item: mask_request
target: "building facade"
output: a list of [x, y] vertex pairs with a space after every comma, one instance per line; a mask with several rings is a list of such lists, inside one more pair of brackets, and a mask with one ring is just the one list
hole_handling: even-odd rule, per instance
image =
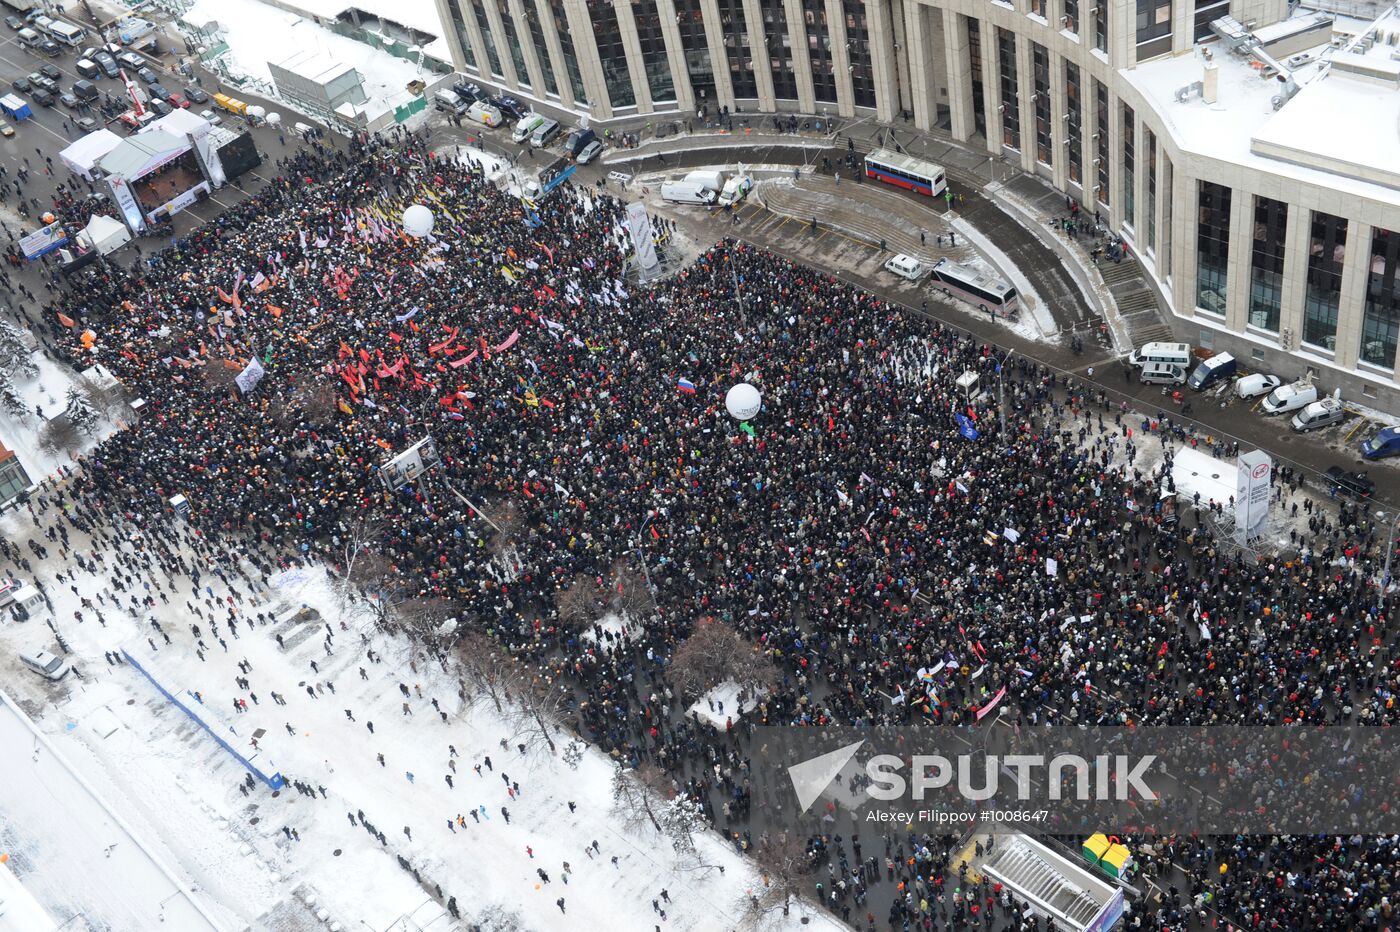
[[1400, 41], [1400, 18], [1392, 12], [1371, 23], [1289, 8], [1286, 0], [765, 0], [437, 0], [456, 63], [477, 80], [600, 122], [691, 117], [700, 111], [788, 112], [910, 122], [922, 129], [945, 128], [956, 138], [1037, 175], [1100, 216], [1131, 245], [1167, 305], [1178, 338], [1290, 378], [1312, 372], [1323, 387], [1365, 404], [1400, 409], [1400, 137], [1400, 66], [1388, 56]]

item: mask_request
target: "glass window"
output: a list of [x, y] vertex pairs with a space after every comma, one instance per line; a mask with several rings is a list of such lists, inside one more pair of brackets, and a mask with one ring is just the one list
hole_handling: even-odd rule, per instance
[[1065, 66], [1068, 161], [1068, 173], [1070, 181], [1082, 184], [1082, 119], [1080, 93], [1080, 71], [1077, 65], [1066, 61]]
[[579, 104], [588, 104], [588, 98], [582, 78], [563, 0], [547, 0], [549, 9], [561, 47], [562, 55], [575, 102]]
[[593, 28], [605, 85], [613, 108], [623, 108], [636, 106], [635, 92], [632, 85], [622, 37], [615, 9], [611, 0], [586, 0], [590, 21]]
[[515, 25], [515, 21], [508, 0], [496, 0], [503, 27], [504, 34], [508, 48], [516, 73], [518, 83], [523, 87], [529, 88], [531, 80], [524, 58], [522, 46]]
[[1142, 224], [1146, 229], [1147, 248], [1155, 253], [1156, 245], [1156, 199], [1157, 165], [1156, 140], [1154, 134], [1144, 126], [1144, 140], [1148, 170], [1146, 191], [1147, 195], [1146, 214]]
[[1201, 180], [1198, 193], [1197, 256], [1197, 285], [1196, 306], [1208, 312], [1222, 315], [1226, 313], [1231, 201], [1231, 188]]
[[492, 75], [503, 79], [499, 54], [496, 48], [494, 35], [491, 29], [483, 2], [472, 2], [473, 7], [486, 52], [489, 66]]
[[1163, 153], [1162, 160], [1162, 187], [1163, 193], [1161, 235], [1162, 247], [1158, 262], [1164, 278], [1169, 279], [1172, 273], [1173, 257], [1172, 245], [1173, 239], [1173, 168], [1168, 158]]
[[1001, 94], [1003, 144], [1013, 149], [1020, 149], [1021, 144], [1018, 95], [1017, 90], [1017, 72], [1015, 38], [1014, 34], [1002, 28], [997, 28], [997, 37]]
[[767, 44], [775, 97], [779, 99], [795, 100], [797, 96], [796, 74], [787, 23], [786, 8], [782, 0], [761, 0], [760, 5]]
[[632, 0], [632, 7], [648, 85], [653, 102], [675, 102], [676, 94], [670, 68], [669, 58], [660, 24], [656, 0]]
[[755, 59], [750, 45], [743, 0], [717, 0], [719, 9], [727, 61], [734, 95], [736, 99], [752, 99], [758, 97], [755, 73]]
[[1030, 0], [1030, 5], [1029, 10], [1030, 14], [1043, 18], [1045, 17], [1045, 0]]
[[964, 17], [968, 38], [971, 81], [975, 129], [985, 137], [987, 133], [983, 73], [982, 50], [980, 40], [980, 29], [978, 20], [972, 17]]
[[1095, 49], [1107, 53], [1107, 43], [1108, 21], [1107, 12], [1108, 0], [1090, 0], [1093, 5], [1093, 41]]
[[1263, 197], [1256, 196], [1254, 203], [1253, 232], [1251, 255], [1251, 280], [1248, 319], [1249, 325], [1274, 333], [1278, 333], [1280, 327], [1282, 282], [1284, 269], [1288, 211], [1287, 203]]
[[1206, 0], [1197, 3], [1193, 19], [1193, 41], [1197, 42], [1214, 37], [1214, 33], [1210, 27], [1210, 23], [1214, 20], [1229, 14], [1229, 0]]
[[871, 47], [865, 3], [861, 0], [843, 0], [843, 12], [845, 17], [847, 37], [847, 50], [854, 95], [854, 101], [857, 106], [876, 107], [875, 83], [871, 53]]
[[686, 67], [697, 107], [715, 104], [716, 88], [713, 68], [703, 16], [703, 5], [701, 0], [675, 0], [680, 38]]
[[1122, 123], [1124, 166], [1124, 187], [1123, 192], [1124, 222], [1130, 225], [1136, 226], [1135, 207], [1135, 124], [1134, 113], [1130, 107], [1122, 105]]
[[1048, 165], [1053, 164], [1053, 153], [1051, 115], [1051, 101], [1048, 51], [1042, 46], [1032, 42], [1033, 66], [1033, 78], [1035, 98], [1034, 109], [1036, 124], [1036, 146], [1037, 160]]
[[1077, 33], [1078, 29], [1079, 9], [1079, 5], [1078, 0], [1064, 0], [1063, 7], [1065, 20], [1062, 27], [1072, 33]]
[[474, 71], [478, 69], [474, 50], [462, 10], [462, 5], [471, 0], [451, 0], [447, 5], [450, 15], [453, 29], [463, 53], [465, 69]]
[[1347, 223], [1345, 219], [1314, 211], [1312, 217], [1308, 262], [1302, 338], [1303, 342], [1335, 352], [1337, 322], [1342, 272], [1345, 262]]
[[1093, 82], [1095, 93], [1097, 152], [1097, 201], [1106, 207], [1110, 204], [1109, 137], [1109, 97], [1105, 86], [1095, 79]]
[[836, 103], [836, 83], [829, 25], [827, 21], [825, 0], [803, 0], [803, 11], [814, 89], [815, 100], [820, 103]]
[[18, 458], [12, 455], [0, 463], [0, 504], [6, 503], [18, 495], [30, 486], [29, 478]]
[[1171, 39], [1172, 0], [1136, 0], [1136, 17], [1135, 22], [1138, 60], [1143, 60], [1170, 51]]
[[546, 92], [549, 95], [557, 97], [559, 93], [558, 85], [546, 41], [542, 24], [534, 0], [523, 0], [522, 5], [533, 43], [539, 61]]
[[1397, 337], [1400, 333], [1400, 234], [1376, 228], [1373, 235], [1359, 358], [1364, 362], [1387, 369], [1395, 368]]

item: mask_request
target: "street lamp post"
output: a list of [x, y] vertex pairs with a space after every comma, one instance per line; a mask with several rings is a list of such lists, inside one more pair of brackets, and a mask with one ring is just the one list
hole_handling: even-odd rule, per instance
[[1010, 359], [1017, 351], [1013, 348], [1007, 352], [998, 364], [997, 372], [998, 378], [998, 392], [999, 434], [1004, 439], [1005, 426], [1004, 387], [1004, 377], [1005, 369]]
[[657, 606], [657, 600], [656, 591], [649, 575], [649, 569], [642, 546], [643, 536], [648, 525], [654, 516], [654, 512], [647, 516], [637, 533], [635, 545], [635, 550], [644, 573], [644, 577], [653, 603], [653, 611]]

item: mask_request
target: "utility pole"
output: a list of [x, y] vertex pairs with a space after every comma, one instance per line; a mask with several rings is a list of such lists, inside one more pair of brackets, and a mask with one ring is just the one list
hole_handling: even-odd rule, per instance
[[998, 380], [998, 398], [999, 436], [1004, 440], [1006, 416], [1004, 402], [1004, 374], [1007, 363], [1017, 350], [1011, 348], [998, 364], [997, 370]]

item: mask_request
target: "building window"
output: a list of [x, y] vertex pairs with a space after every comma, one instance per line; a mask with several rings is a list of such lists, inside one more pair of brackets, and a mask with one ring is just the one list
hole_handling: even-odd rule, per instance
[[866, 9], [864, 0], [843, 0], [843, 13], [845, 17], [847, 52], [852, 82], [855, 106], [876, 107], [875, 83]]
[[1014, 33], [998, 27], [997, 36], [1000, 82], [1001, 118], [1004, 146], [1019, 150], [1021, 146], [1015, 39]]
[[1164, 280], [1169, 279], [1172, 273], [1173, 259], [1172, 245], [1173, 241], [1173, 168], [1168, 158], [1163, 153], [1162, 160], [1162, 189], [1163, 193], [1161, 235], [1162, 246], [1158, 261]]
[[520, 86], [528, 89], [531, 84], [530, 75], [524, 58], [522, 45], [517, 31], [515, 21], [508, 0], [497, 0], [497, 6], [502, 23], [506, 42], [515, 69], [517, 82]]
[[635, 106], [637, 102], [631, 80], [622, 37], [615, 9], [611, 0], [586, 0], [590, 22], [593, 28], [605, 84], [612, 108], [623, 108]]
[[1108, 23], [1107, 8], [1109, 0], [1089, 0], [1093, 5], [1092, 9], [1093, 25], [1093, 40], [1094, 48], [1102, 52], [1107, 52], [1107, 43]]
[[827, 21], [825, 0], [803, 0], [803, 13], [814, 85], [814, 94], [816, 102], [836, 103], [836, 83], [829, 25]]
[[498, 52], [496, 48], [494, 35], [485, 11], [484, 2], [473, 2], [472, 4], [482, 38], [491, 74], [499, 79], [504, 77]]
[[1062, 27], [1071, 33], [1077, 33], [1078, 29], [1079, 9], [1079, 5], [1078, 0], [1064, 0], [1063, 8], [1064, 10]]
[[761, 0], [761, 11], [775, 96], [779, 99], [796, 100], [797, 96], [796, 74], [792, 51], [792, 46], [787, 23], [786, 8], [782, 0]]
[[1036, 125], [1037, 160], [1047, 165], [1053, 164], [1053, 152], [1049, 63], [1048, 51], [1041, 45], [1032, 43], [1034, 92], [1035, 96], [1034, 106]]
[[562, 56], [570, 85], [576, 105], [585, 105], [589, 102], [582, 78], [565, 8], [565, 0], [547, 0], [549, 12], [555, 27], [555, 31], [560, 43]]
[[1082, 119], [1080, 93], [1080, 71], [1077, 65], [1066, 61], [1065, 66], [1067, 144], [1068, 148], [1068, 174], [1070, 182], [1082, 184]]
[[1361, 339], [1360, 357], [1363, 362], [1387, 369], [1395, 368], [1397, 337], [1400, 332], [1400, 233], [1376, 229], [1373, 234]]
[[1288, 210], [1287, 203], [1256, 196], [1254, 204], [1253, 231], [1248, 325], [1276, 334], [1280, 326], [1282, 284], [1284, 268]]
[[656, 0], [633, 0], [632, 8], [649, 89], [653, 102], [675, 102], [676, 94], [663, 33], [660, 24]]
[[1197, 42], [1214, 37], [1214, 33], [1210, 27], [1210, 23], [1214, 20], [1229, 14], [1229, 0], [1205, 0], [1205, 3], [1197, 3], [1193, 19], [1193, 41]]
[[475, 53], [462, 10], [462, 4], [470, 0], [452, 0], [447, 4], [452, 22], [452, 27], [462, 51], [465, 69], [474, 71], [479, 70], [475, 57]]
[[1172, 0], [1136, 0], [1136, 22], [1137, 60], [1142, 61], [1170, 51], [1171, 39]]
[[1146, 191], [1147, 195], [1146, 214], [1142, 225], [1146, 228], [1147, 249], [1155, 253], [1156, 247], [1156, 205], [1157, 159], [1155, 135], [1144, 126], [1144, 139], [1148, 169]]
[[1231, 201], [1231, 188], [1201, 180], [1198, 193], [1197, 238], [1197, 281], [1196, 306], [1208, 312], [1221, 315], [1226, 313]]
[[1342, 272], [1345, 262], [1347, 223], [1346, 219], [1314, 211], [1312, 217], [1308, 262], [1302, 338], [1303, 342], [1333, 352], [1336, 348], [1336, 334]]
[[734, 98], [739, 99], [752, 99], [758, 97], [755, 70], [755, 59], [750, 45], [743, 0], [718, 0], [723, 38]]
[[985, 138], [987, 133], [983, 74], [982, 47], [980, 41], [980, 27], [977, 19], [970, 17], [964, 17], [968, 39], [970, 70], [975, 127]]
[[1029, 9], [1030, 15], [1037, 16], [1043, 18], [1045, 17], [1045, 0], [1030, 0], [1030, 5]]
[[1130, 107], [1122, 105], [1122, 123], [1124, 170], [1124, 187], [1123, 191], [1124, 223], [1136, 227], [1135, 206], [1135, 124], [1134, 113]]
[[556, 97], [560, 94], [538, 10], [533, 0], [523, 0], [522, 5], [541, 70], [546, 93]]
[[703, 5], [701, 0], [675, 0], [682, 52], [684, 56], [686, 72], [689, 77], [697, 107], [705, 107], [715, 102], [716, 90], [713, 68], [703, 16]]
[[1262, 361], [1266, 358], [1266, 354], [1264, 350], [1257, 348], [1251, 348], [1251, 359], [1257, 362]]
[[1110, 204], [1109, 137], [1109, 99], [1106, 87], [1095, 79], [1093, 83], [1095, 94], [1096, 126], [1095, 124], [1097, 174], [1097, 188], [1096, 197], [1098, 202], [1106, 207]]

